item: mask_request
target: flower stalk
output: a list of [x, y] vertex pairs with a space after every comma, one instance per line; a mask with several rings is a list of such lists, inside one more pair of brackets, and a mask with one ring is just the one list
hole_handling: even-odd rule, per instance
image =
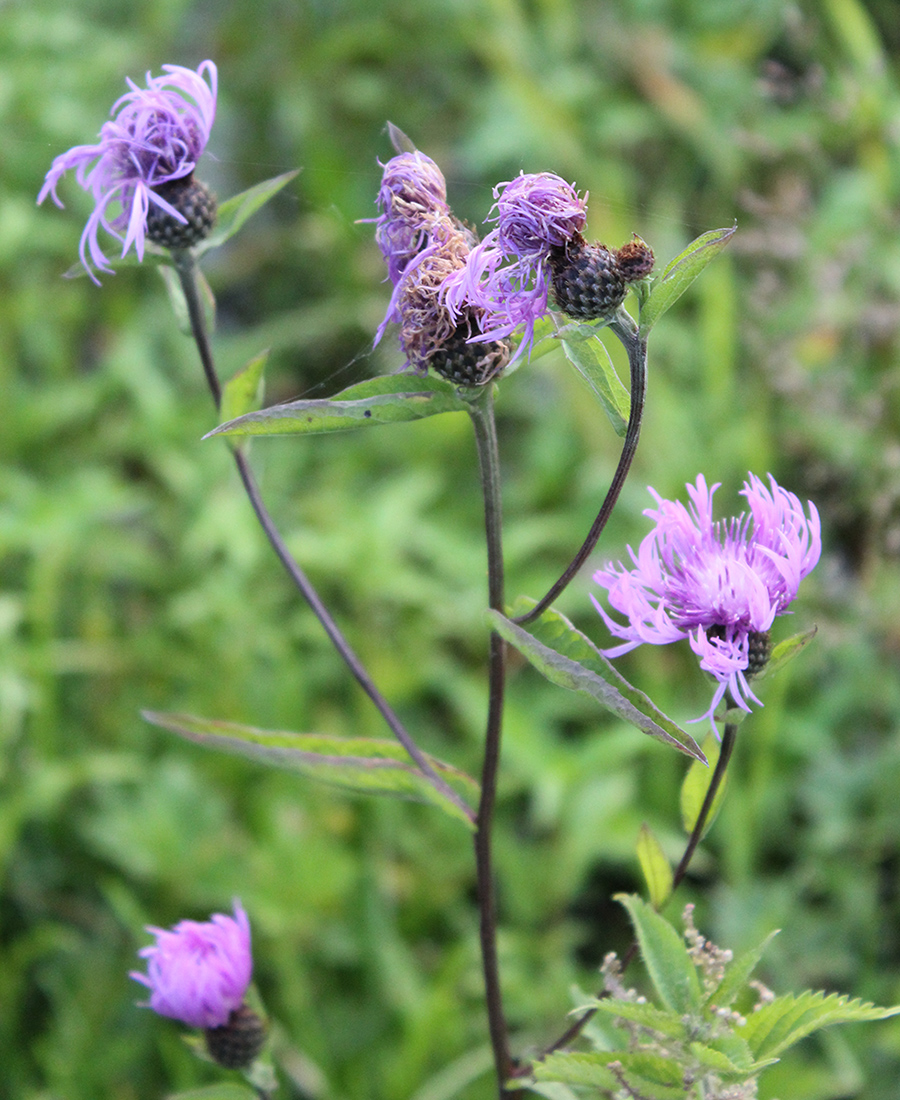
[[[453, 802], [465, 815], [469, 821], [475, 821], [475, 814], [460, 796], [437, 773], [379, 690], [319, 596], [314, 586], [291, 554], [265, 504], [244, 450], [238, 445], [232, 451], [241, 481], [254, 512], [273, 549], [296, 587], [320, 623], [333, 646], [357, 682], [382, 716], [395, 736], [433, 787]], [[202, 363], [205, 376], [217, 410], [221, 407], [222, 391], [215, 364], [196, 277], [197, 273], [196, 259], [190, 249], [173, 252], [173, 261], [187, 304], [192, 333]]]
[[[512, 1076], [514, 1069], [509, 1047], [508, 1029], [503, 1008], [497, 951], [497, 916], [492, 854], [492, 830], [500, 756], [505, 682], [506, 648], [503, 639], [495, 632], [491, 632], [489, 644], [489, 700], [479, 803], [474, 841], [480, 925], [480, 941], [490, 1037], [498, 1080], [499, 1098], [508, 1100], [515, 1095], [506, 1089], [505, 1082]], [[499, 457], [493, 401], [493, 387], [489, 384], [475, 394], [469, 406], [478, 451], [484, 507], [488, 566], [488, 592], [490, 609], [504, 611], [504, 572], [502, 550], [502, 512]]]

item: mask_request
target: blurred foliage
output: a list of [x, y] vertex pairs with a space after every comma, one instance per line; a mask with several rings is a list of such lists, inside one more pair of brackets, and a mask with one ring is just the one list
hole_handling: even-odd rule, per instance
[[[749, 468], [815, 500], [823, 516], [826, 556], [803, 588], [792, 630], [819, 623], [816, 645], [764, 688], [766, 706], [743, 726], [725, 803], [680, 902], [696, 900], [701, 930], [739, 950], [781, 926], [760, 976], [783, 992], [816, 986], [890, 1005], [900, 1000], [900, 458], [897, 354], [900, 341], [900, 41], [894, 0], [430, 0], [86, 1], [8, 0], [0, 6], [0, 408], [0, 1037], [0, 1096], [16, 1100], [148, 1100], [213, 1079], [169, 1023], [133, 1006], [140, 989], [126, 978], [147, 924], [208, 915], [239, 894], [254, 923], [258, 986], [279, 1026], [278, 1056], [287, 1095], [327, 1099], [490, 1097], [468, 837], [427, 807], [359, 800], [186, 745], [140, 721], [139, 708], [186, 711], [273, 728], [379, 738], [386, 732], [292, 592], [253, 523], [224, 446], [198, 440], [215, 422], [191, 343], [176, 331], [158, 274], [135, 266], [102, 281], [65, 280], [90, 204], [72, 180], [63, 185], [66, 211], [33, 203], [53, 156], [94, 137], [129, 75], [214, 58], [220, 73], [219, 113], [202, 175], [223, 197], [296, 166], [302, 174], [203, 267], [220, 302], [216, 354], [226, 375], [269, 346], [268, 400], [325, 395], [401, 362], [391, 343], [370, 350], [388, 295], [370, 225], [390, 118], [443, 166], [457, 214], [480, 223], [496, 183], [522, 170], [554, 170], [590, 192], [590, 233], [616, 247], [638, 231], [664, 263], [700, 231], [739, 222], [735, 240], [652, 333], [648, 416], [634, 475], [597, 555], [619, 556], [645, 532], [646, 483], [673, 497], [700, 471], [718, 482], [724, 510]], [[474, 450], [466, 418], [454, 415], [354, 435], [254, 442], [252, 455], [274, 514], [379, 683], [428, 752], [475, 770], [485, 704], [484, 563]], [[685, 763], [517, 664], [511, 673], [497, 839], [504, 981], [519, 1050], [559, 1033], [574, 984], [595, 989], [602, 953], [627, 946], [628, 927], [610, 895], [639, 887], [635, 842], [646, 820], [671, 858], [680, 852], [678, 789]], [[510, 596], [542, 594], [588, 529], [617, 457], [617, 439], [584, 385], [556, 352], [523, 367], [499, 387]], [[894, 1100], [900, 1069], [900, 1025], [891, 1020], [808, 1041], [762, 1079], [765, 1098]], [[623, 657], [621, 670], [679, 722], [703, 712], [709, 687], [678, 647]], [[559, 607], [602, 645], [586, 573]]]

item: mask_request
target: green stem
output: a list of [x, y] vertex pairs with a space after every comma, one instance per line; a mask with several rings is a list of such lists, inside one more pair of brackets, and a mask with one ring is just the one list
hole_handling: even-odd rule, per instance
[[[510, 1092], [504, 1087], [514, 1069], [509, 1047], [508, 1030], [503, 1008], [497, 951], [497, 923], [495, 888], [492, 861], [492, 829], [500, 755], [505, 679], [506, 646], [499, 635], [492, 631], [490, 638], [489, 677], [489, 700], [481, 790], [474, 841], [480, 923], [480, 941], [490, 1037], [498, 1080], [499, 1098], [506, 1100], [518, 1095], [518, 1091]], [[503, 568], [500, 470], [493, 402], [493, 386], [489, 384], [471, 401], [470, 408], [479, 459], [484, 502], [488, 568], [489, 607], [502, 612], [504, 608], [504, 572]]]
[[[255, 514], [273, 549], [295, 585], [319, 621], [332, 644], [360, 686], [373, 703], [395, 736], [434, 788], [451, 801], [474, 823], [476, 815], [460, 796], [437, 774], [425, 755], [418, 747], [393, 710], [381, 694], [309, 580], [288, 549], [263, 501], [257, 482], [244, 452], [237, 446], [232, 451], [241, 481]], [[172, 251], [172, 257], [186, 301], [193, 335], [208, 384], [218, 412], [221, 405], [222, 392], [212, 353], [205, 317], [198, 290], [196, 260], [189, 250]]]
[[583, 544], [562, 574], [545, 595], [530, 611], [511, 620], [522, 626], [538, 618], [568, 585], [595, 547], [617, 501], [632, 464], [638, 445], [642, 422], [646, 393], [647, 340], [641, 337], [636, 323], [624, 309], [620, 309], [615, 319], [608, 326], [622, 342], [628, 354], [630, 370], [630, 411], [622, 452], [604, 501]]

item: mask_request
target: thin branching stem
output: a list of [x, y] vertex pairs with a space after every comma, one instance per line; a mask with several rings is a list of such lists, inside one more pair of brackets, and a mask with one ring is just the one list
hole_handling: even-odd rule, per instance
[[[717, 795], [720, 789], [736, 743], [737, 724], [726, 723], [719, 755], [699, 813], [682, 857], [673, 875], [672, 892], [680, 885], [686, 875], [690, 862], [703, 835]], [[587, 1010], [560, 1036], [544, 1050], [542, 1057], [568, 1046], [580, 1033], [597, 1011], [592, 1008]], [[635, 941], [623, 957], [621, 968], [623, 972], [638, 953], [638, 945]]]
[[622, 309], [608, 326], [625, 346], [628, 355], [630, 371], [630, 411], [622, 452], [604, 501], [583, 544], [560, 577], [532, 609], [511, 621], [523, 625], [537, 619], [568, 585], [595, 547], [618, 499], [632, 464], [639, 440], [646, 394], [647, 358], [647, 341], [640, 334], [636, 324], [626, 310]]
[[[510, 1100], [519, 1093], [507, 1091], [505, 1083], [513, 1074], [507, 1026], [503, 1008], [497, 952], [497, 921], [495, 888], [492, 861], [492, 829], [500, 754], [505, 678], [505, 642], [493, 631], [490, 636], [489, 679], [489, 702], [480, 798], [474, 841], [480, 923], [480, 940], [490, 1037], [493, 1051], [501, 1100]], [[489, 384], [469, 403], [479, 458], [484, 501], [488, 567], [489, 606], [495, 610], [504, 611], [504, 572], [503, 568], [500, 470], [493, 402], [493, 387]]]
[[[474, 823], [476, 814], [435, 770], [376, 686], [309, 580], [288, 549], [263, 501], [259, 488], [245, 453], [238, 445], [233, 448], [234, 459], [244, 488], [256, 516], [271, 545], [295, 586], [309, 605], [336, 650], [360, 686], [373, 703], [395, 736], [433, 787], [463, 812], [468, 820]], [[196, 260], [191, 252], [184, 250], [171, 253], [186, 301], [193, 335], [208, 384], [218, 411], [221, 405], [222, 391], [215, 365], [198, 287]]]

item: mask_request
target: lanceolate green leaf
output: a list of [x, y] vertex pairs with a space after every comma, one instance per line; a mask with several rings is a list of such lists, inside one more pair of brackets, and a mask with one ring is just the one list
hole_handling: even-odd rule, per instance
[[[146, 720], [202, 745], [243, 756], [261, 763], [299, 772], [309, 777], [358, 793], [389, 795], [429, 803], [472, 826], [462, 809], [433, 786], [410, 759], [404, 748], [393, 741], [264, 730], [229, 722], [211, 720], [183, 714], [172, 714], [144, 711], [143, 715]], [[467, 774], [429, 756], [428, 762], [445, 782], [469, 804], [477, 802], [478, 786]]]
[[267, 362], [269, 351], [265, 350], [253, 358], [228, 381], [223, 388], [221, 409], [222, 419], [229, 420], [240, 416], [251, 410], [260, 400], [263, 373]]
[[[691, 834], [697, 821], [712, 778], [712, 770], [718, 759], [720, 745], [714, 736], [710, 735], [704, 742], [702, 748], [709, 761], [709, 766], [705, 766], [695, 761], [689, 768], [681, 787], [680, 802], [683, 826], [686, 833]], [[728, 773], [721, 780], [705, 824], [701, 838], [706, 835], [719, 812], [727, 785]]]
[[[647, 885], [651, 903], [655, 909], [660, 910], [665, 904], [672, 893], [673, 883], [673, 871], [655, 835], [645, 822], [641, 827], [637, 847], [638, 860]], [[691, 767], [703, 768], [696, 760]]]
[[[157, 267], [166, 287], [178, 328], [184, 335], [192, 336], [192, 329], [187, 304], [178, 274], [172, 265], [163, 263]], [[216, 303], [211, 287], [198, 267], [195, 272], [197, 288], [204, 314], [208, 333], [215, 331]]]
[[711, 230], [698, 237], [667, 265], [659, 279], [653, 283], [649, 296], [641, 311], [639, 320], [641, 337], [646, 337], [652, 327], [684, 292], [710, 262], [726, 245], [736, 230], [736, 225], [729, 228]]
[[582, 325], [561, 341], [566, 357], [584, 379], [601, 404], [618, 436], [625, 436], [630, 411], [630, 395], [618, 376], [606, 348], [591, 326]]
[[870, 1003], [835, 994], [827, 995], [823, 992], [805, 992], [798, 995], [781, 996], [748, 1015], [746, 1023], [736, 1031], [748, 1044], [757, 1059], [777, 1057], [796, 1042], [823, 1027], [840, 1023], [880, 1020], [900, 1013], [900, 1006], [881, 1008]]
[[767, 947], [778, 933], [777, 929], [768, 935], [760, 944], [736, 957], [727, 967], [721, 982], [707, 997], [707, 1004], [713, 1004], [720, 1008], [730, 1006], [745, 989], [752, 973]]
[[167, 1100], [256, 1100], [258, 1094], [252, 1089], [247, 1086], [236, 1083], [218, 1083], [172, 1094], [168, 1094]]
[[669, 1009], [679, 1013], [697, 1015], [702, 1009], [702, 991], [696, 968], [689, 955], [683, 938], [670, 923], [637, 896], [620, 894], [615, 897], [627, 910], [634, 926], [643, 961], [661, 1001]]
[[288, 183], [299, 174], [300, 169], [296, 169], [264, 181], [222, 202], [218, 207], [216, 226], [206, 239], [197, 246], [195, 250], [197, 257], [213, 248], [218, 247], [238, 232], [245, 222]]
[[665, 1037], [677, 1039], [687, 1039], [688, 1031], [685, 1021], [680, 1013], [664, 1010], [646, 1002], [618, 1000], [614, 998], [603, 998], [585, 1003], [584, 1008], [593, 1008], [598, 1012], [612, 1017], [629, 1021], [659, 1033]]
[[469, 406], [452, 384], [441, 379], [425, 378], [410, 374], [384, 376], [355, 385], [329, 399], [301, 400], [249, 413], [227, 422], [210, 432], [206, 438], [217, 435], [240, 436], [320, 433], [350, 429], [367, 425], [409, 421], [447, 412], [466, 411]]
[[[557, 612], [548, 610], [526, 630], [498, 612], [487, 612], [490, 624], [503, 638], [521, 652], [532, 665], [553, 683], [586, 694], [645, 733], [671, 745], [694, 759], [706, 762], [704, 755], [694, 740], [661, 712], [644, 693], [636, 689], [621, 676], [586, 636], [576, 629], [566, 618]], [[516, 611], [525, 611], [534, 606], [534, 601], [524, 598], [517, 601]]]
[[809, 629], [785, 639], [774, 646], [768, 662], [762, 670], [753, 679], [762, 679], [778, 671], [802, 652], [813, 639], [817, 632], [817, 627], [813, 626]]

